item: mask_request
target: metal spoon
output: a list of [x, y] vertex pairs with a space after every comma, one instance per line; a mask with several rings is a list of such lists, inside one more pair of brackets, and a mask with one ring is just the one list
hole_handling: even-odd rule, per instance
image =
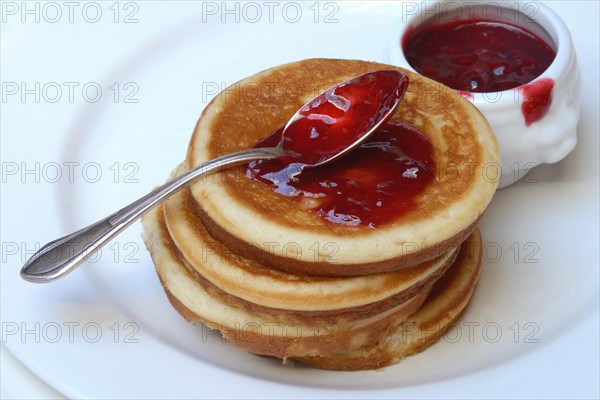
[[[393, 114], [404, 94], [408, 83], [407, 76], [397, 71], [383, 70], [365, 74], [339, 84], [327, 90], [306, 104], [296, 112], [284, 127], [281, 140], [276, 147], [253, 148], [213, 159], [190, 170], [113, 214], [87, 227], [45, 245], [26, 262], [21, 271], [21, 277], [27, 281], [40, 283], [49, 282], [65, 275], [73, 270], [99, 249], [140, 217], [193, 180], [204, 175], [229, 167], [256, 160], [289, 157], [307, 167], [317, 167], [337, 159], [359, 146]], [[366, 106], [368, 111], [362, 121], [349, 136], [344, 128], [346, 139], [336, 137], [329, 132], [312, 145], [318, 145], [322, 149], [314, 148], [315, 152], [322, 150], [317, 161], [308, 154], [297, 154], [293, 142], [303, 133], [298, 131], [299, 122], [305, 122], [316, 115], [318, 121], [321, 116], [321, 126], [326, 130], [336, 127], [336, 122], [319, 111], [324, 102], [328, 102], [345, 113], [350, 108], [359, 109]], [[358, 86], [375, 85], [370, 93], [376, 97], [348, 99], [338, 92], [347, 92], [353, 85]], [[331, 146], [331, 140], [336, 141], [336, 146]], [[377, 87], [383, 80], [385, 84]]]

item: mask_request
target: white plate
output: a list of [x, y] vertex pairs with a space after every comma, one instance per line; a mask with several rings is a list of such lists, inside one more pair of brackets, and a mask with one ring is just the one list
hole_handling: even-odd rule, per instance
[[563, 163], [541, 167], [526, 180], [497, 193], [483, 221], [486, 260], [478, 289], [463, 319], [431, 349], [382, 371], [343, 373], [280, 365], [272, 360], [252, 356], [221, 341], [211, 330], [188, 325], [167, 302], [135, 225], [110, 244], [90, 263], [64, 279], [46, 286], [22, 282], [17, 271], [36, 246], [97, 220], [150, 190], [183, 158], [190, 133], [201, 110], [217, 88], [273, 65], [309, 57], [353, 58], [382, 61], [385, 42], [402, 18], [402, 4], [258, 2], [248, 3], [139, 1], [124, 3], [77, 3], [73, 9], [62, 3], [34, 3], [24, 12], [22, 2], [3, 2], [2, 49], [2, 342], [13, 354], [52, 387], [69, 397], [115, 398], [198, 397], [399, 397], [598, 396], [598, 23], [598, 2], [551, 2], [573, 32], [585, 83], [578, 147]]

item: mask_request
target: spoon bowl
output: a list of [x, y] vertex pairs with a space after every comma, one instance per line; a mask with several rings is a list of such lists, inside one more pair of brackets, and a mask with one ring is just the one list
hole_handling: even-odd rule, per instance
[[380, 70], [358, 76], [328, 89], [307, 103], [296, 112], [284, 127], [279, 145], [293, 160], [314, 168], [343, 157], [361, 144], [386, 121], [394, 113], [408, 86], [408, 77], [396, 70]]

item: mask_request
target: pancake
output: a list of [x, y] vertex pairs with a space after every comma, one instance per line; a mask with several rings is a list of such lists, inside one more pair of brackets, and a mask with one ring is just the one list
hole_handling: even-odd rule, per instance
[[[211, 237], [199, 220], [194, 202], [188, 190], [184, 189], [164, 202], [164, 217], [169, 234], [190, 273], [206, 290], [230, 304], [280, 321], [322, 323], [335, 323], [366, 318], [398, 305], [413, 297], [432, 284], [441, 276], [454, 260], [458, 247], [437, 258], [413, 267], [385, 273], [351, 277], [322, 277], [295, 275], [272, 269], [268, 265], [233, 252]], [[174, 174], [181, 173], [181, 166]]]
[[467, 305], [475, 289], [480, 273], [482, 257], [482, 245], [480, 232], [477, 228], [463, 245], [455, 262], [445, 275], [435, 284], [421, 309], [412, 315], [394, 331], [377, 344], [360, 350], [325, 356], [299, 358], [300, 362], [317, 368], [335, 370], [359, 370], [380, 368], [397, 363], [406, 357], [421, 352], [439, 340], [456, 322]]
[[162, 204], [143, 217], [144, 241], [153, 259], [159, 278], [172, 305], [187, 321], [194, 323], [204, 323], [209, 327], [220, 331], [224, 337], [237, 346], [256, 354], [272, 356], [284, 359], [290, 357], [306, 357], [331, 354], [365, 347], [378, 342], [421, 307], [433, 285], [428, 285], [413, 297], [402, 303], [373, 316], [340, 324], [318, 324], [284, 323], [231, 305], [209, 292], [190, 275], [169, 235], [164, 219]]
[[[287, 196], [276, 192], [279, 178], [291, 187], [302, 179], [313, 179], [310, 170], [291, 177], [286, 172], [267, 182], [253, 174], [258, 163], [223, 170], [195, 181], [143, 216], [144, 240], [154, 262], [159, 279], [171, 304], [189, 323], [201, 323], [220, 332], [229, 342], [254, 354], [295, 360], [322, 369], [350, 370], [379, 368], [396, 362], [433, 344], [451, 325], [466, 306], [477, 283], [481, 262], [481, 237], [477, 225], [496, 188], [500, 174], [497, 143], [485, 119], [468, 101], [440, 84], [399, 68], [375, 63], [347, 60], [311, 59], [272, 68], [235, 83], [212, 100], [201, 115], [191, 139], [185, 161], [171, 173], [172, 178], [214, 157], [249, 148], [285, 124], [296, 110], [327, 87], [376, 69], [397, 69], [409, 76], [409, 89], [394, 116], [368, 141], [343, 159], [315, 173], [325, 177], [310, 181], [318, 191], [296, 191]], [[361, 219], [339, 219], [335, 202], [333, 218], [317, 209], [331, 195], [379, 217], [363, 224]], [[360, 193], [372, 194], [362, 184], [368, 181], [377, 193], [373, 202], [361, 203]], [[395, 168], [396, 164], [385, 164], [383, 159], [399, 160], [416, 168]], [[365, 157], [376, 146], [382, 157]], [[389, 197], [390, 185], [396, 185], [397, 197]], [[330, 178], [337, 170], [345, 180]], [[339, 96], [335, 107], [344, 108]], [[396, 146], [402, 139], [407, 147]], [[410, 158], [419, 153], [425, 158]], [[334, 188], [327, 192], [320, 187]]]
[[392, 119], [405, 121], [423, 132], [432, 143], [435, 163], [435, 179], [416, 197], [414, 210], [376, 228], [335, 224], [315, 214], [308, 203], [276, 193], [264, 183], [247, 178], [243, 167], [229, 169], [206, 177], [191, 184], [191, 193], [196, 205], [197, 214], [212, 237], [236, 254], [263, 262], [274, 268], [296, 275], [327, 276], [356, 276], [387, 272], [418, 265], [449, 253], [470, 235], [495, 192], [500, 174], [498, 145], [487, 121], [474, 106], [453, 91], [438, 83], [413, 73], [388, 65], [354, 60], [310, 59], [271, 68], [232, 85], [212, 100], [202, 113], [188, 147], [185, 166], [189, 169], [218, 156], [249, 148], [269, 134], [284, 125], [297, 109], [325, 88], [364, 73], [380, 69], [397, 69], [408, 75], [410, 81], [407, 93]]
[[168, 298], [175, 309], [189, 322], [206, 324], [210, 328], [218, 330], [235, 345], [256, 354], [272, 356], [284, 359], [293, 358], [311, 366], [324, 369], [349, 370], [378, 368], [398, 362], [402, 358], [423, 350], [438, 340], [457, 318], [468, 303], [477, 281], [481, 263], [481, 237], [477, 228], [462, 246], [456, 260], [447, 272], [433, 285], [426, 287], [414, 297], [401, 304], [375, 316], [342, 324], [315, 324], [285, 323], [229, 305], [203, 288], [189, 273], [168, 234], [161, 205], [143, 217], [144, 240], [155, 264], [158, 275]]

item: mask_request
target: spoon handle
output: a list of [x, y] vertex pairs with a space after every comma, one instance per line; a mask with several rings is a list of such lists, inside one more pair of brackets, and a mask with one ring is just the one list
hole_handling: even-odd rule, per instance
[[21, 277], [27, 281], [40, 283], [52, 281], [70, 272], [85, 261], [104, 245], [139, 218], [171, 195], [183, 188], [189, 182], [197, 178], [224, 168], [260, 159], [270, 159], [283, 155], [279, 148], [257, 148], [242, 151], [216, 158], [198, 166], [157, 188], [153, 191], [113, 214], [91, 225], [57, 240], [48, 243], [32, 256], [23, 266], [21, 272]]

